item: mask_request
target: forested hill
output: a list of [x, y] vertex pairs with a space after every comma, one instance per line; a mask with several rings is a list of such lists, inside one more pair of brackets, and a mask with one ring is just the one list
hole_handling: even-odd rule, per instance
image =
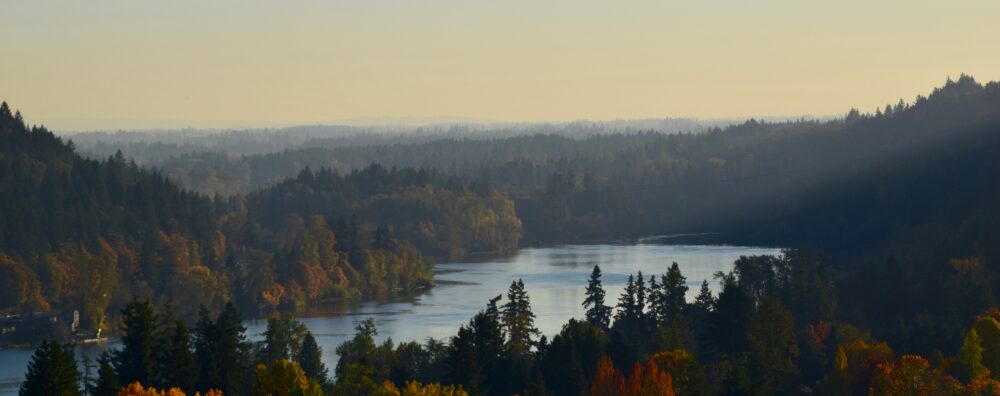
[[[232, 300], [246, 313], [300, 308], [325, 299], [371, 297], [414, 291], [432, 285], [432, 266], [424, 259], [423, 251], [438, 255], [462, 255], [480, 250], [503, 251], [515, 248], [521, 231], [509, 198], [459, 179], [408, 169], [374, 168], [341, 176], [328, 170], [303, 172], [299, 177], [246, 198], [239, 196], [210, 198], [181, 188], [157, 171], [142, 168], [118, 154], [103, 160], [86, 159], [76, 154], [72, 142], [64, 142], [42, 127], [30, 127], [4, 103], [0, 114], [0, 313], [23, 313], [49, 310], [81, 312], [82, 334], [115, 330], [110, 319], [132, 298], [145, 298], [183, 318], [194, 318], [200, 304], [215, 309]], [[61, 322], [41, 329], [25, 325], [16, 327], [24, 334], [5, 334], [0, 342], [33, 341], [41, 337], [65, 336], [68, 329]]]
[[971, 200], [976, 190], [990, 180], [989, 154], [1000, 115], [1000, 83], [982, 84], [964, 75], [923, 96], [890, 104], [866, 114], [853, 109], [843, 118], [827, 121], [764, 122], [756, 120], [699, 134], [636, 133], [595, 135], [581, 140], [553, 135], [518, 136], [493, 140], [445, 139], [417, 144], [379, 145], [346, 149], [313, 148], [245, 157], [194, 154], [162, 163], [162, 169], [184, 185], [204, 191], [237, 191], [297, 174], [304, 166], [331, 167], [346, 172], [376, 163], [386, 166], [420, 166], [451, 176], [469, 178], [512, 195], [525, 231], [525, 243], [537, 244], [612, 240], [658, 234], [714, 233], [721, 242], [794, 246], [808, 243], [840, 256], [855, 256], [881, 249], [889, 242], [947, 217], [955, 220], [986, 203]]

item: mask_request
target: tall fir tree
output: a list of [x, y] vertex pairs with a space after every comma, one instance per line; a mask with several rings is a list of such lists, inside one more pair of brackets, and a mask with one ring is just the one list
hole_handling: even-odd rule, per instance
[[221, 376], [219, 385], [212, 388], [218, 389], [225, 394], [240, 394], [249, 384], [245, 377], [245, 373], [249, 370], [250, 364], [249, 358], [250, 346], [246, 339], [245, 333], [246, 329], [242, 324], [242, 318], [232, 301], [226, 303], [215, 324], [215, 329], [217, 333], [217, 342], [215, 349]]
[[603, 329], [609, 329], [612, 308], [604, 303], [606, 294], [603, 288], [601, 278], [602, 274], [599, 266], [595, 265], [588, 281], [585, 293], [586, 297], [583, 303], [583, 305], [586, 310], [585, 316], [587, 322], [594, 326], [598, 326]]
[[217, 342], [217, 332], [213, 321], [207, 308], [203, 305], [199, 307], [199, 319], [195, 328], [194, 337], [195, 355], [199, 369], [199, 374], [196, 387], [199, 391], [205, 392], [222, 382], [221, 375], [215, 348]]
[[72, 345], [45, 340], [36, 349], [28, 366], [24, 381], [20, 387], [19, 396], [80, 396], [80, 375], [77, 366]]
[[175, 320], [161, 333], [157, 357], [157, 385], [164, 388], [175, 387], [189, 393], [194, 391], [199, 373], [196, 359], [192, 349], [191, 335], [183, 321]]
[[113, 365], [113, 358], [110, 352], [104, 350], [97, 360], [98, 366], [97, 378], [93, 388], [89, 390], [90, 396], [117, 396], [121, 388], [117, 373]]
[[249, 384], [245, 379], [245, 374], [250, 370], [250, 345], [246, 339], [245, 333], [246, 329], [243, 325], [239, 314], [234, 304], [230, 301], [226, 303], [222, 311], [213, 323], [210, 319], [206, 307], [201, 307], [199, 314], [200, 318], [196, 330], [195, 344], [196, 356], [200, 370], [196, 388], [203, 392], [213, 389], [219, 390], [225, 394], [239, 394], [249, 390]]
[[617, 311], [615, 314], [615, 321], [623, 321], [627, 320], [638, 319], [641, 308], [639, 308], [637, 300], [637, 289], [634, 275], [630, 274], [627, 280], [625, 289], [620, 297], [616, 307]]
[[523, 280], [519, 279], [511, 284], [507, 294], [507, 301], [502, 307], [502, 320], [507, 332], [509, 352], [518, 357], [526, 357], [535, 343], [535, 338], [540, 333], [534, 325], [535, 316], [531, 309], [530, 298], [525, 290]]
[[121, 337], [122, 348], [115, 352], [115, 364], [121, 384], [127, 384], [138, 382], [145, 384], [153, 384], [155, 380], [156, 365], [155, 352], [157, 345], [157, 331], [156, 326], [157, 318], [152, 305], [148, 300], [140, 300], [133, 298], [122, 311]]
[[647, 289], [645, 285], [645, 280], [642, 271], [638, 271], [635, 279], [636, 295], [636, 317], [640, 318], [644, 318], [646, 314], [645, 315], [647, 304]]
[[322, 348], [318, 346], [317, 342], [311, 332], [306, 332], [305, 336], [303, 337], [301, 351], [297, 357], [297, 361], [307, 376], [321, 384], [325, 384], [329, 382], [328, 374], [328, 370], [322, 361]]
[[686, 300], [686, 294], [688, 290], [687, 279], [682, 274], [677, 263], [675, 261], [665, 274], [661, 276], [660, 296], [654, 309], [655, 318], [660, 322], [669, 322], [682, 313], [687, 305]]

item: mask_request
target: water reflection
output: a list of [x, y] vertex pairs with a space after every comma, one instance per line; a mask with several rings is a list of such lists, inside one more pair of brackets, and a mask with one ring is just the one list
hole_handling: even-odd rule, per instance
[[[672, 262], [677, 262], [689, 282], [689, 299], [694, 297], [703, 279], [708, 279], [714, 288], [718, 287], [711, 279], [716, 271], [728, 271], [735, 259], [742, 255], [777, 254], [778, 249], [725, 246], [678, 246], [640, 244], [636, 245], [576, 245], [546, 248], [523, 249], [514, 257], [476, 262], [438, 264], [435, 271], [436, 287], [418, 296], [398, 298], [375, 302], [332, 301], [306, 311], [300, 319], [312, 332], [324, 350], [323, 360], [331, 370], [336, 364], [335, 347], [353, 335], [355, 326], [366, 318], [373, 317], [379, 330], [379, 341], [390, 338], [396, 341], [423, 341], [429, 338], [447, 340], [494, 296], [504, 293], [511, 282], [517, 279], [523, 279], [536, 316], [536, 326], [550, 338], [571, 317], [583, 318], [584, 309], [581, 305], [586, 284], [593, 265], [601, 265], [609, 305], [613, 305], [622, 291], [628, 274], [641, 270], [646, 276], [664, 273]], [[0, 351], [0, 394], [16, 394], [32, 351], [26, 350]], [[249, 338], [259, 341], [266, 327], [266, 320], [246, 321]], [[95, 358], [102, 349], [116, 345], [109, 344], [102, 346], [90, 345], [78, 347], [79, 351]]]

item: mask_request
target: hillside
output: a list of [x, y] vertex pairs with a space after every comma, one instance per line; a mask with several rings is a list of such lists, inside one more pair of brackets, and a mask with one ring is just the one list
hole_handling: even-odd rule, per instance
[[[504, 251], [515, 248], [521, 232], [508, 197], [454, 178], [445, 178], [411, 169], [387, 170], [378, 167], [342, 176], [329, 170], [305, 171], [299, 177], [247, 197], [211, 198], [179, 187], [160, 172], [139, 167], [120, 153], [101, 161], [78, 156], [71, 142], [64, 142], [43, 127], [30, 127], [4, 103], [0, 114], [0, 313], [17, 314], [46, 311], [81, 312], [80, 335], [115, 331], [116, 316], [132, 298], [147, 299], [183, 318], [194, 319], [200, 304], [216, 310], [231, 300], [248, 314], [295, 310], [330, 299], [370, 298], [414, 292], [432, 286], [432, 265], [423, 255], [459, 256], [481, 250]], [[66, 323], [56, 321], [41, 327], [18, 326], [18, 332], [3, 335], [3, 343], [69, 335]]]

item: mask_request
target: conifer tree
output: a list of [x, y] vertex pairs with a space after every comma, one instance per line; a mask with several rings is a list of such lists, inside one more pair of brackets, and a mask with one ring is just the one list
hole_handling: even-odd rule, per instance
[[688, 290], [686, 283], [687, 279], [681, 273], [676, 262], [671, 265], [666, 274], [662, 275], [661, 291], [658, 305], [655, 309], [655, 315], [658, 321], [665, 322], [673, 320], [677, 315], [681, 314], [686, 304], [686, 294]]
[[199, 319], [195, 328], [194, 337], [195, 355], [199, 369], [199, 374], [196, 388], [201, 391], [206, 391], [213, 388], [222, 382], [215, 347], [217, 343], [217, 334], [214, 323], [210, 316], [208, 309], [203, 305], [199, 307]]
[[302, 346], [301, 351], [297, 357], [297, 361], [307, 376], [321, 384], [325, 384], [329, 381], [328, 374], [328, 370], [322, 361], [322, 348], [318, 346], [317, 342], [311, 332], [306, 332], [302, 342]]
[[703, 313], [706, 313], [714, 309], [716, 301], [708, 285], [707, 280], [704, 279], [698, 294], [692, 304], [692, 308]]
[[152, 384], [155, 379], [155, 372], [156, 368], [155, 353], [157, 343], [156, 324], [156, 315], [151, 304], [148, 300], [140, 301], [134, 298], [122, 311], [121, 337], [122, 348], [115, 352], [115, 364], [121, 384], [129, 384], [135, 382], [146, 384]]
[[525, 290], [523, 281], [519, 279], [511, 284], [507, 294], [508, 301], [502, 307], [502, 320], [508, 336], [508, 347], [513, 356], [525, 357], [535, 342], [533, 338], [539, 334], [538, 329], [534, 327], [534, 320], [535, 316], [531, 309], [530, 299]]
[[272, 318], [268, 319], [268, 325], [264, 335], [265, 337], [263, 363], [269, 364], [278, 360], [288, 360], [294, 358], [300, 351], [302, 347], [302, 340], [307, 330], [302, 323], [287, 316], [283, 316], [280, 318]]
[[638, 318], [645, 318], [645, 310], [647, 306], [647, 289], [645, 285], [645, 280], [642, 271], [638, 271], [635, 279], [636, 293], [636, 312], [635, 316]]
[[193, 392], [198, 376], [197, 362], [191, 346], [191, 336], [187, 328], [181, 320], [174, 320], [163, 333], [160, 340], [157, 361], [158, 365], [157, 372], [157, 382], [159, 386], [165, 388], [176, 387], [186, 392]]
[[582, 305], [586, 308], [586, 321], [592, 325], [601, 327], [604, 330], [609, 328], [612, 307], [605, 305], [605, 292], [602, 285], [601, 276], [601, 270], [599, 266], [595, 265], [589, 279], [585, 294], [587, 295]]
[[619, 321], [638, 318], [637, 288], [636, 287], [634, 276], [630, 274], [627, 281], [625, 289], [620, 297], [617, 306], [617, 311], [615, 314], [615, 320]]
[[241, 394], [242, 387], [249, 384], [245, 379], [245, 373], [250, 367], [248, 356], [250, 346], [246, 339], [245, 333], [246, 329], [242, 324], [242, 319], [234, 304], [230, 300], [224, 307], [215, 324], [215, 329], [217, 333], [217, 343], [215, 349], [215, 354], [217, 358], [221, 376], [219, 385], [213, 388], [221, 390], [225, 394]]
[[113, 365], [112, 354], [105, 350], [99, 357], [97, 361], [98, 365], [97, 379], [92, 389], [89, 390], [91, 396], [117, 396], [121, 388], [118, 377]]
[[80, 396], [80, 374], [77, 367], [72, 345], [46, 340], [36, 349], [28, 366], [27, 372], [19, 392], [20, 396]]

